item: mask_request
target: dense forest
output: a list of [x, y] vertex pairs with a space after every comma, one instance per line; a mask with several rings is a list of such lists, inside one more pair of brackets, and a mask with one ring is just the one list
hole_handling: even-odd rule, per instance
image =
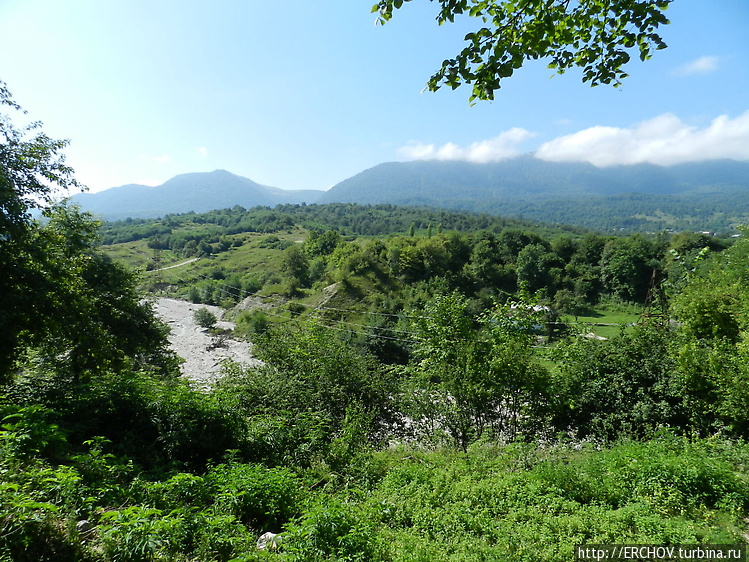
[[655, 232], [662, 230], [703, 230], [736, 234], [735, 226], [746, 223], [749, 218], [746, 193], [749, 168], [746, 163], [728, 160], [690, 163], [665, 167], [645, 164], [600, 168], [580, 162], [544, 162], [530, 154], [497, 162], [481, 164], [439, 160], [384, 163], [362, 172], [334, 186], [316, 199], [316, 203], [350, 202], [364, 204], [380, 204], [415, 205], [471, 211], [564, 224], [573, 224], [606, 231]]
[[[248, 294], [279, 295], [313, 302], [318, 289], [336, 284], [350, 293], [358, 308], [365, 304], [377, 313], [397, 313], [423, 303], [408, 302], [408, 295], [420, 294], [425, 302], [437, 292], [461, 291], [474, 309], [487, 307], [494, 299], [504, 301], [522, 287], [559, 313], [585, 313], [604, 299], [643, 304], [652, 288], [681, 274], [681, 268], [708, 253], [721, 252], [733, 241], [703, 233], [685, 232], [674, 234], [614, 236], [601, 234], [581, 228], [553, 226], [484, 215], [382, 205], [327, 204], [228, 209], [206, 213], [168, 216], [161, 220], [129, 220], [103, 224], [101, 231], [103, 247], [117, 256], [135, 241], [146, 242], [139, 252], [147, 259], [131, 263], [146, 269], [188, 258], [205, 258], [205, 266], [166, 280], [189, 289], [190, 301], [231, 307]], [[268, 249], [277, 250], [261, 269], [252, 266], [252, 257]], [[246, 236], [262, 233], [268, 236]]]
[[[285, 560], [391, 561], [572, 560], [578, 544], [744, 544], [749, 530], [749, 393], [749, 239], [729, 242], [698, 233], [616, 236], [477, 215], [383, 206], [324, 205], [228, 210], [102, 225], [72, 206], [53, 202], [53, 187], [76, 187], [74, 177], [62, 158], [63, 145], [35, 129], [21, 130], [1, 119], [0, 184], [2, 198], [0, 350], [0, 561]], [[212, 386], [197, 388], [180, 375], [179, 360], [168, 348], [168, 328], [156, 318], [143, 290], [222, 305], [236, 315], [238, 334], [248, 338], [263, 365], [224, 364], [223, 376]], [[638, 311], [609, 337], [596, 337], [576, 320], [616, 309]], [[3, 88], [0, 99], [7, 110], [17, 107]], [[195, 258], [199, 260], [171, 270], [161, 267]], [[271, 543], [257, 542], [265, 532], [278, 534]], [[41, 206], [44, 221], [31, 216]]]

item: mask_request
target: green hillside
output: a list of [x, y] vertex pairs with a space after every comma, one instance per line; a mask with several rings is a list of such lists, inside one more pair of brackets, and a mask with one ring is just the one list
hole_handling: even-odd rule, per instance
[[695, 163], [666, 167], [651, 165], [639, 165], [598, 168], [586, 163], [561, 163], [545, 162], [529, 156], [487, 164], [435, 161], [397, 162], [382, 164], [341, 182], [322, 195], [319, 203], [342, 202], [428, 206], [464, 210], [564, 224], [574, 224], [602, 230], [657, 231], [662, 229], [728, 231], [749, 220], [749, 200], [746, 196], [749, 185], [749, 164], [732, 161]]
[[[143, 271], [142, 284], [198, 303], [219, 304], [231, 309], [248, 297], [263, 308], [271, 323], [322, 316], [334, 317], [348, 331], [358, 332], [358, 328], [374, 321], [372, 314], [393, 314], [389, 321], [379, 320], [373, 333], [397, 329], [398, 315], [411, 306], [422, 307], [436, 292], [457, 290], [469, 297], [473, 310], [482, 311], [496, 299], [503, 301], [524, 286], [570, 323], [579, 315], [594, 333], [610, 336], [619, 330], [605, 325], [637, 322], [650, 287], [652, 270], [676, 269], [678, 260], [692, 260], [704, 248], [720, 252], [729, 242], [705, 234], [686, 233], [653, 237], [604, 235], [579, 228], [549, 226], [488, 216], [403, 207], [332, 204], [225, 210], [202, 214], [174, 215], [161, 220], [132, 220], [105, 224], [101, 232], [106, 254]], [[639, 303], [626, 315], [617, 312], [625, 301]], [[319, 309], [321, 302], [340, 310], [336, 313]], [[250, 322], [251, 310], [241, 317]], [[402, 357], [408, 350], [395, 350]]]

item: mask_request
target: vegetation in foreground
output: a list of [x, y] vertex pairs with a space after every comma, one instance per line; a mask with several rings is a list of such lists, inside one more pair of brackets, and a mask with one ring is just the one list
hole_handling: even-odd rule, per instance
[[[486, 236], [408, 235], [369, 246], [321, 232], [285, 249], [282, 276], [297, 283], [297, 305], [331, 274], [351, 292], [380, 278], [382, 307], [392, 298], [396, 322], [384, 334], [358, 323], [352, 333], [324, 316], [316, 321], [299, 310], [295, 322], [269, 323], [251, 334], [263, 367], [227, 366], [224, 378], [209, 390], [196, 390], [178, 376], [178, 362], [166, 348], [166, 333], [138, 292], [135, 274], [99, 253], [92, 218], [64, 205], [51, 207], [44, 225], [31, 219], [31, 210], [52, 195], [40, 175], [65, 187], [73, 178], [58, 156], [63, 146], [40, 134], [15, 130], [4, 118], [0, 163], [4, 235], [0, 240], [3, 294], [0, 358], [0, 560], [111, 561], [172, 560], [571, 560], [574, 545], [600, 543], [708, 544], [745, 542], [749, 509], [749, 432], [747, 318], [749, 243], [744, 238], [724, 251], [673, 255], [666, 290], [668, 314], [603, 341], [561, 334], [555, 345], [538, 347], [538, 329], [547, 319], [536, 298], [556, 299], [563, 288], [533, 277], [534, 267], [522, 268], [521, 253], [532, 263], [551, 251], [535, 240], [507, 258]], [[500, 299], [465, 281], [500, 272], [521, 283]], [[628, 252], [612, 253], [609, 262], [630, 275], [616, 279], [648, 284], [629, 269]], [[258, 550], [257, 538], [266, 531], [283, 535], [278, 550]], [[330, 252], [319, 250], [318, 280], [311, 276], [313, 259], [302, 267], [306, 253], [338, 239]], [[456, 271], [429, 257], [466, 259]], [[257, 288], [272, 297], [279, 283]], [[644, 247], [635, 239], [610, 246]], [[408, 332], [396, 347], [392, 333]], [[3, 88], [0, 102], [14, 106]], [[399, 247], [398, 259], [383, 259]], [[385, 272], [379, 259], [396, 267]], [[604, 292], [627, 285], [603, 285]]]

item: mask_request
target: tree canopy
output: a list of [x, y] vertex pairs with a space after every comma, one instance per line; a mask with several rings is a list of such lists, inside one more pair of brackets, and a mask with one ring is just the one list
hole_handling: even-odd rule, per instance
[[[100, 371], [106, 366], [130, 362], [153, 363], [162, 367], [171, 366], [171, 359], [166, 350], [166, 330], [154, 317], [149, 305], [141, 302], [134, 274], [96, 251], [99, 224], [92, 216], [64, 203], [55, 203], [54, 196], [79, 186], [61, 151], [68, 142], [51, 139], [42, 132], [40, 122], [19, 129], [12, 123], [11, 114], [23, 111], [13, 99], [4, 83], [0, 81], [0, 272], [0, 382], [13, 376], [13, 363], [27, 352], [61, 364], [72, 377]], [[32, 217], [33, 210], [42, 211], [44, 222]]]
[[[435, 91], [445, 84], [454, 89], [463, 84], [473, 84], [471, 99], [491, 100], [505, 78], [509, 77], [527, 61], [537, 59], [549, 59], [549, 67], [561, 74], [574, 67], [583, 68], [583, 81], [592, 85], [607, 84], [618, 86], [627, 75], [623, 67], [631, 58], [630, 51], [636, 51], [642, 61], [651, 58], [653, 51], [667, 47], [657, 32], [660, 25], [669, 24], [665, 12], [671, 0], [439, 0], [440, 8], [437, 18], [439, 25], [454, 21], [457, 16], [466, 15], [480, 19], [483, 26], [465, 36], [466, 47], [453, 58], [443, 61], [441, 68], [428, 80], [427, 89]], [[380, 0], [371, 10], [379, 13], [377, 22], [383, 24], [392, 18], [394, 11], [410, 0]]]

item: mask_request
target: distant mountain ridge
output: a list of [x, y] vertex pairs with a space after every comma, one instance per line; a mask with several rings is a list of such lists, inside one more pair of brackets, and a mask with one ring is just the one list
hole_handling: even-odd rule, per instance
[[573, 224], [599, 229], [655, 230], [674, 229], [721, 230], [749, 222], [749, 162], [726, 160], [684, 164], [667, 167], [645, 164], [600, 168], [581, 162], [547, 162], [528, 155], [498, 162], [482, 164], [454, 161], [420, 161], [383, 163], [345, 180], [326, 191], [288, 191], [263, 185], [225, 171], [179, 175], [159, 186], [126, 185], [97, 193], [75, 195], [72, 201], [108, 220], [128, 218], [152, 218], [171, 213], [202, 212], [239, 205], [245, 208], [283, 204], [345, 203], [411, 205], [470, 211], [549, 222]]
[[599, 168], [587, 163], [575, 162], [547, 162], [526, 154], [520, 157], [486, 164], [452, 161], [420, 161], [384, 163], [362, 172], [334, 186], [320, 198], [319, 202], [341, 202], [407, 204], [417, 201], [427, 204], [478, 199], [484, 204], [490, 199], [535, 200], [539, 198], [552, 199], [585, 196], [606, 196], [627, 193], [645, 193], [655, 195], [663, 195], [743, 189], [749, 188], [749, 163], [730, 160], [683, 164], [667, 167], [645, 164]]
[[451, 161], [420, 161], [384, 163], [362, 172], [338, 184], [323, 194], [318, 203], [347, 202], [366, 204], [418, 205], [471, 211], [550, 222], [571, 224], [606, 230], [623, 228], [628, 230], [695, 229], [724, 230], [738, 224], [749, 224], [749, 162], [726, 160], [684, 164], [667, 167], [645, 164], [600, 168], [582, 162], [546, 162], [528, 155], [486, 164]]
[[136, 184], [130, 184], [95, 193], [82, 193], [74, 196], [70, 199], [84, 209], [109, 220], [118, 220], [128, 218], [155, 218], [170, 214], [186, 213], [192, 211], [199, 213], [238, 205], [248, 208], [256, 206], [274, 206], [287, 203], [296, 204], [315, 202], [323, 192], [316, 190], [305, 190], [291, 191], [259, 184], [249, 179], [235, 175], [223, 169], [206, 173], [191, 173], [179, 175], [158, 186], [153, 187]]

